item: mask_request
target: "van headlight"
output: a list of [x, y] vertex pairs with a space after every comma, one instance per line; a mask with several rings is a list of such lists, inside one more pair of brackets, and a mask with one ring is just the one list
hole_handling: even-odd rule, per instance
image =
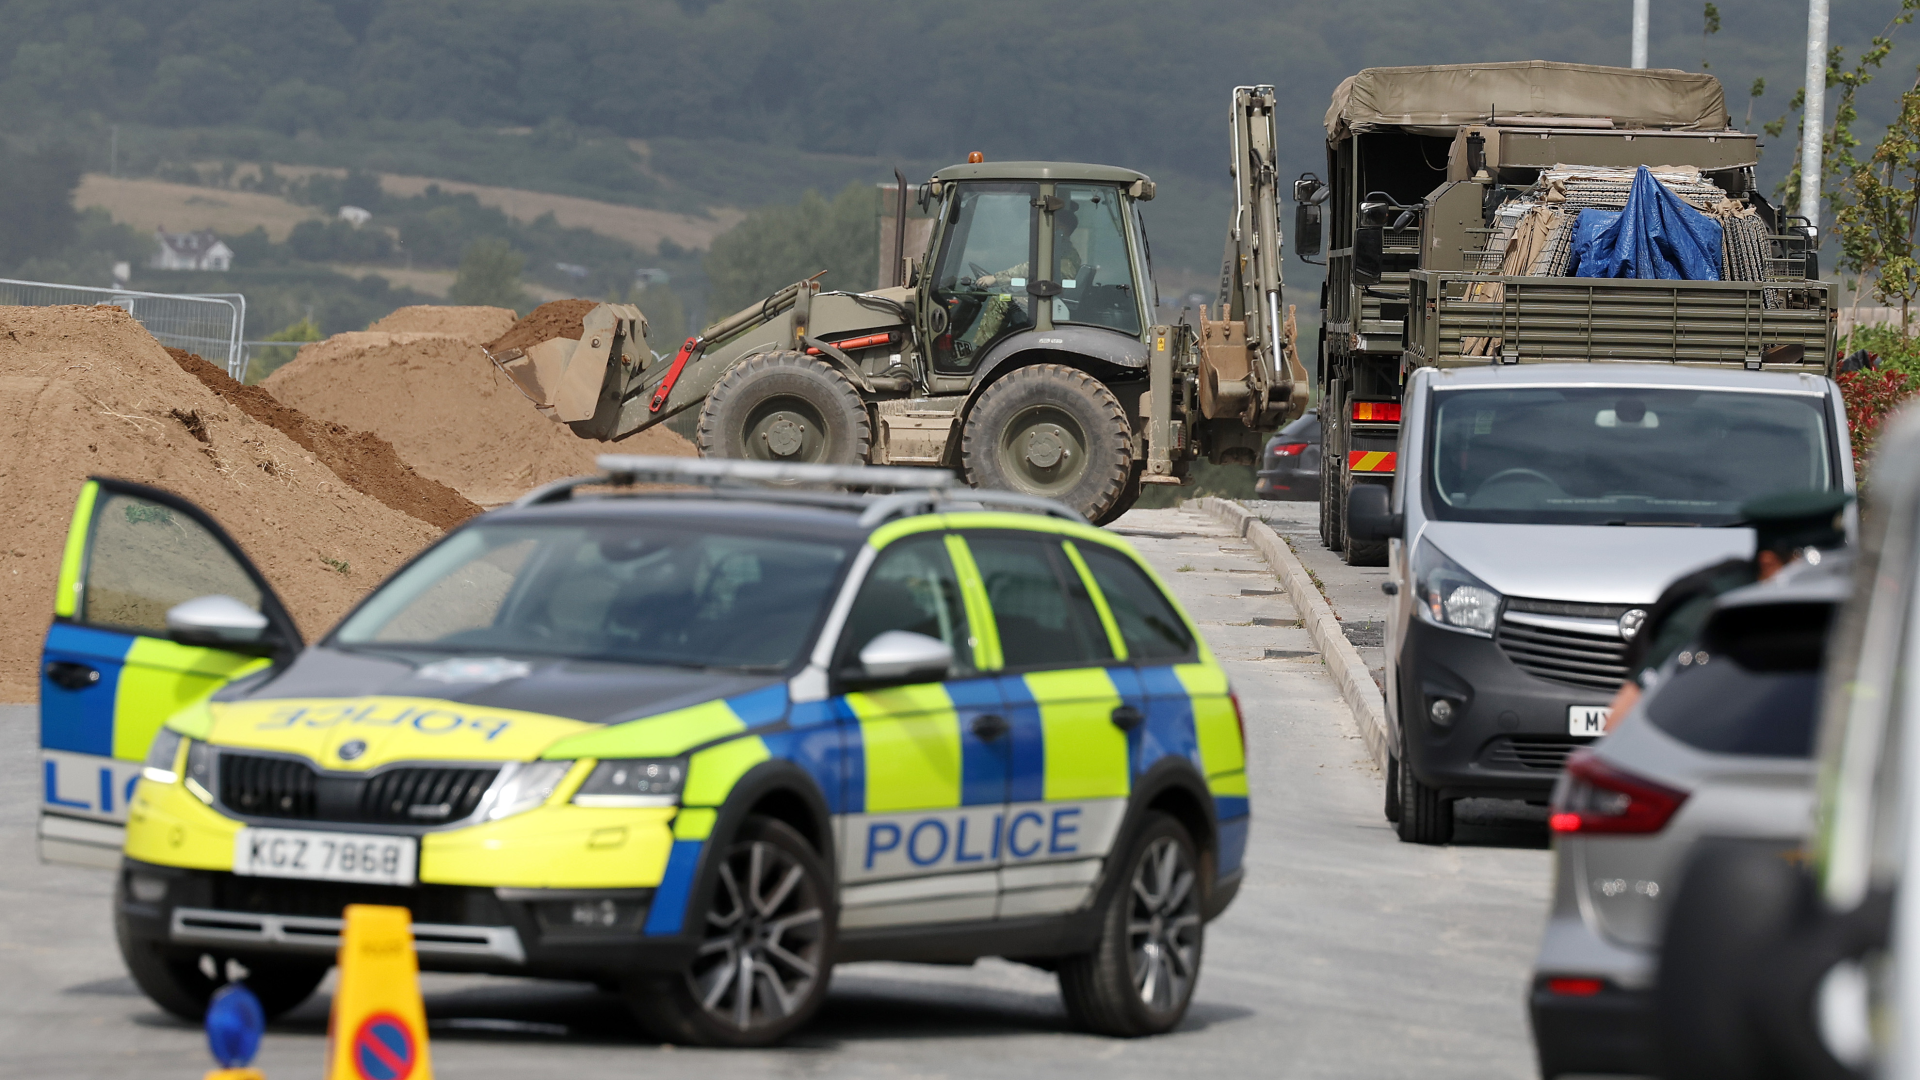
[[1457, 564], [1423, 537], [1415, 549], [1411, 563], [1418, 609], [1422, 618], [1435, 626], [1491, 637], [1496, 625], [1503, 596]]
[[686, 778], [687, 764], [684, 759], [612, 759], [599, 761], [571, 800], [577, 805], [597, 807], [653, 807], [677, 805]]

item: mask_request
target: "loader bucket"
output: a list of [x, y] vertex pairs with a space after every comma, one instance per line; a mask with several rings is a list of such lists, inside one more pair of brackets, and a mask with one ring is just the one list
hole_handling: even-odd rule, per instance
[[607, 381], [624, 367], [638, 369], [651, 354], [646, 350], [646, 317], [633, 305], [599, 304], [582, 316], [579, 338], [552, 336], [531, 344], [494, 351], [485, 348], [486, 355], [541, 412], [556, 422], [572, 424], [591, 420], [598, 410]]

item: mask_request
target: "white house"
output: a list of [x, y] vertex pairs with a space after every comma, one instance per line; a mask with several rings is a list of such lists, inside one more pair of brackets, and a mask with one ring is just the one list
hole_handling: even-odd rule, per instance
[[167, 233], [163, 226], [155, 232], [158, 248], [150, 263], [152, 268], [170, 270], [226, 271], [230, 269], [234, 252], [207, 229], [186, 233]]
[[339, 218], [348, 222], [357, 228], [366, 224], [372, 217], [371, 212], [361, 207], [349, 205], [339, 207], [337, 213]]

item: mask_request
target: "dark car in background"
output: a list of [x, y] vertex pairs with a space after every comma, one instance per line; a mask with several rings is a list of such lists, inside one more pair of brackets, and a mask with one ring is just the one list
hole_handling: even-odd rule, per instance
[[1317, 407], [1287, 425], [1269, 439], [1264, 449], [1256, 479], [1256, 497], [1269, 500], [1318, 500], [1320, 491], [1322, 462], [1322, 430]]

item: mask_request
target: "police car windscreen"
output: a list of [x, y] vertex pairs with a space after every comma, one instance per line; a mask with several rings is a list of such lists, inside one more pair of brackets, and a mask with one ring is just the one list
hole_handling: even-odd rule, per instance
[[1565, 524], [1732, 524], [1746, 499], [1787, 490], [1826, 490], [1840, 483], [1826, 401], [1822, 396], [1647, 387], [1532, 388], [1447, 391], [1435, 394], [1429, 427], [1432, 451], [1423, 489], [1428, 515], [1441, 520]]
[[461, 530], [396, 576], [337, 629], [329, 646], [560, 657], [644, 664], [765, 671], [781, 670], [800, 659], [850, 552], [838, 545], [770, 535], [744, 536], [651, 523], [603, 522], [477, 525]]

